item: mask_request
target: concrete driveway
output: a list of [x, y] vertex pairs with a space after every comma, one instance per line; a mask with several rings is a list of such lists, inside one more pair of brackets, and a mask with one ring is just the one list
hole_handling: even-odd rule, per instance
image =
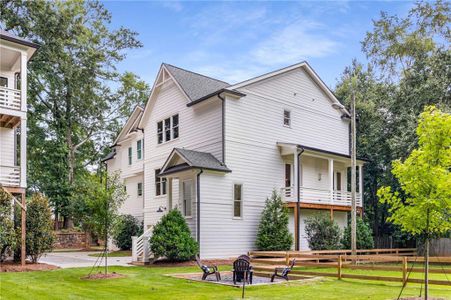
[[[86, 267], [92, 267], [96, 262], [101, 260], [96, 257], [89, 256], [89, 254], [98, 253], [102, 252], [52, 252], [43, 255], [38, 262], [54, 265], [63, 268]], [[127, 257], [108, 257], [108, 266], [133, 266], [129, 264], [131, 261], [131, 256]], [[101, 264], [104, 265], [104, 259]]]

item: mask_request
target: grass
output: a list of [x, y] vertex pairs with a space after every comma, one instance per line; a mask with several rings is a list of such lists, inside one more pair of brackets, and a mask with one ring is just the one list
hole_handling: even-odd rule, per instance
[[[132, 255], [130, 250], [119, 250], [119, 251], [115, 251], [108, 253], [108, 257], [127, 257]], [[95, 257], [99, 257], [103, 255], [101, 251], [100, 253], [96, 253], [90, 254], [87, 256]]]
[[[92, 281], [79, 279], [89, 273], [90, 268], [59, 269], [60, 270], [22, 273], [6, 273], [0, 274], [0, 299], [112, 299], [166, 299], [241, 299], [241, 290], [237, 288], [207, 283], [202, 283], [166, 276], [171, 273], [198, 272], [197, 267], [175, 267], [171, 268], [153, 267], [111, 267], [110, 270], [128, 276], [124, 278]], [[359, 299], [396, 299], [401, 288], [401, 283], [344, 279], [327, 278], [323, 280], [307, 283], [293, 281], [277, 285], [253, 286], [246, 288], [246, 299], [344, 299], [348, 300]], [[451, 286], [430, 286], [430, 295], [451, 299]], [[402, 296], [417, 296], [420, 292], [420, 284], [408, 284]], [[222, 271], [231, 267], [220, 267]]]

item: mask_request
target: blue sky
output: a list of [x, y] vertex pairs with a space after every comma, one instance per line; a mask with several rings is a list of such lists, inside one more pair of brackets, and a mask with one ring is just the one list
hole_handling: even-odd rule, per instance
[[302, 61], [307, 60], [329, 87], [334, 87], [344, 68], [350, 64], [354, 57], [365, 63], [366, 59], [361, 50], [361, 44], [366, 32], [372, 29], [372, 20], [377, 19], [381, 10], [404, 17], [413, 4], [406, 1], [389, 1], [359, 2], [355, 1], [303, 2], [206, 2], [168, 1], [164, 2], [128, 1], [104, 1], [105, 6], [113, 15], [112, 28], [124, 26], [138, 32], [144, 48], [128, 51], [128, 57], [118, 66], [121, 71], [132, 71], [148, 82], [152, 84], [161, 63], [165, 62], [233, 83]]

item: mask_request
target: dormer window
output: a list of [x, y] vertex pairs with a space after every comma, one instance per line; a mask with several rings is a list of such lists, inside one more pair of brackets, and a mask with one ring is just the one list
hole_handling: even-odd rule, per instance
[[179, 137], [179, 116], [180, 115], [176, 114], [157, 123], [157, 140], [158, 144], [161, 144], [177, 138]]
[[284, 116], [283, 114], [284, 120], [283, 118], [283, 123], [285, 127], [291, 127], [291, 111], [287, 110], [284, 110]]

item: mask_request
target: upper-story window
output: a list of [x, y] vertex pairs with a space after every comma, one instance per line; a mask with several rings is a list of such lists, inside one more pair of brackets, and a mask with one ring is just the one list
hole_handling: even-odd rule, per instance
[[8, 87], [8, 78], [4, 77], [0, 77], [0, 86], [3, 87]]
[[142, 159], [143, 144], [143, 140], [138, 140], [137, 143], [137, 158], [138, 160]]
[[128, 165], [131, 165], [132, 163], [132, 147], [129, 147], [128, 150]]
[[165, 178], [159, 177], [158, 174], [160, 173], [160, 169], [156, 169], [158, 170], [155, 170], [155, 184], [156, 190], [155, 191], [156, 196], [165, 195], [167, 194], [166, 187], [167, 179]]
[[284, 126], [289, 127], [291, 127], [291, 111], [287, 110], [284, 110], [284, 113], [283, 118], [284, 116], [283, 122]]
[[157, 138], [158, 144], [159, 144], [170, 141], [170, 140], [175, 139], [179, 137], [179, 116], [180, 115], [176, 114], [157, 123]]

